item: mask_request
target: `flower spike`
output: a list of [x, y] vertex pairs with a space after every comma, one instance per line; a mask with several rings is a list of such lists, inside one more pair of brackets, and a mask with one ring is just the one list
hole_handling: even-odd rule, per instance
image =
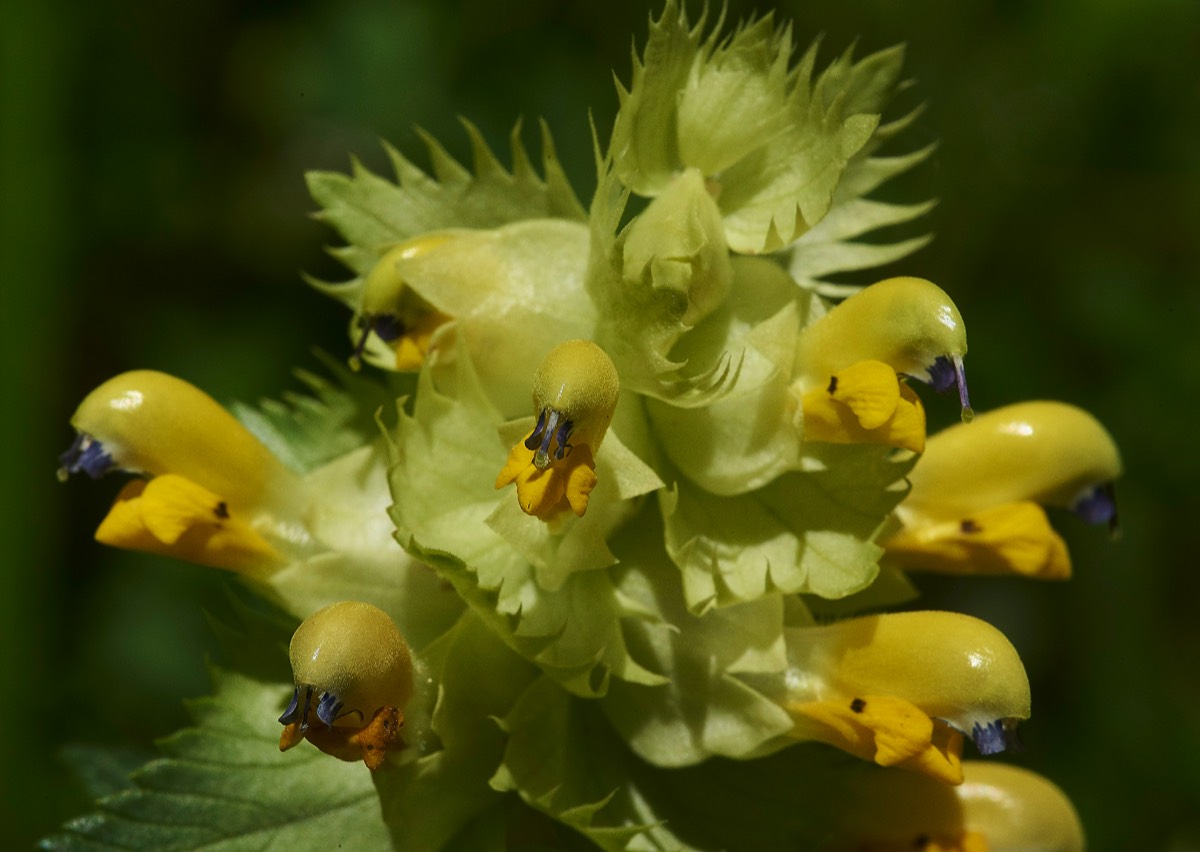
[[497, 477], [496, 489], [516, 482], [519, 504], [524, 512], [548, 521], [570, 509], [580, 517], [586, 512], [589, 496], [596, 484], [595, 455], [612, 419], [619, 393], [619, 377], [611, 359], [599, 346], [587, 340], [571, 340], [556, 346], [539, 365], [533, 380], [533, 403], [537, 418], [536, 425], [527, 437], [512, 448], [505, 466]]
[[1051, 526], [1042, 505], [1069, 509], [1092, 523], [1107, 523], [1115, 528], [1117, 514], [1112, 483], [1121, 473], [1120, 455], [1110, 435], [1091, 415], [1073, 406], [1055, 402], [1028, 402], [990, 411], [968, 426], [957, 425], [934, 436], [910, 477], [912, 490], [896, 512], [903, 527], [884, 543], [890, 560], [905, 568], [956, 573], [1012, 573], [1049, 579], [1066, 579], [1072, 569], [1065, 544]]
[[306, 738], [323, 752], [347, 761], [363, 760], [372, 771], [382, 766], [388, 750], [398, 745], [404, 710], [413, 692], [412, 661], [408, 645], [388, 614], [368, 603], [348, 601], [330, 605], [307, 618], [294, 633], [289, 649], [295, 684], [292, 700], [278, 721], [285, 726], [280, 739], [280, 751], [286, 751]]
[[999, 631], [982, 621], [955, 613], [926, 611], [880, 615], [852, 619], [828, 625], [787, 631], [790, 670], [785, 676], [784, 707], [795, 720], [794, 738], [822, 740], [878, 764], [917, 770], [952, 785], [962, 781], [961, 754], [963, 733], [972, 736], [980, 753], [991, 754], [1016, 746], [1015, 723], [1029, 716], [1029, 682], [1015, 649]]

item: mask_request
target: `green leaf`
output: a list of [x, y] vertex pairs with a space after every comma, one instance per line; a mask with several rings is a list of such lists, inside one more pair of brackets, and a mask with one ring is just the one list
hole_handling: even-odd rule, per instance
[[632, 80], [628, 90], [616, 81], [619, 106], [609, 147], [621, 182], [639, 194], [653, 195], [665, 188], [680, 165], [677, 102], [699, 49], [705, 28], [706, 13], [694, 27], [688, 23], [686, 11], [677, 0], [668, 0], [659, 19], [650, 21], [648, 41], [640, 59], [634, 50]]
[[627, 197], [618, 185], [609, 160], [598, 164], [601, 176], [591, 215], [591, 255], [585, 286], [599, 314], [594, 338], [616, 363], [624, 390], [671, 401], [673, 405], [699, 406], [719, 395], [736, 372], [728, 356], [719, 351], [703, 362], [688, 363], [670, 357], [673, 347], [694, 325], [722, 304], [729, 289], [732, 272], [716, 208], [696, 170], [688, 171], [673, 180], [650, 206], [618, 233]]
[[491, 228], [526, 219], [555, 218], [583, 221], [586, 217], [558, 162], [548, 127], [541, 126], [543, 179], [537, 175], [526, 152], [519, 122], [511, 134], [513, 171], [506, 170], [471, 123], [463, 121], [472, 145], [473, 161], [471, 170], [454, 160], [436, 140], [422, 133], [432, 164], [432, 176], [423, 171], [390, 146], [385, 146], [393, 167], [396, 183], [376, 175], [354, 160], [351, 175], [328, 172], [311, 172], [307, 177], [310, 192], [323, 210], [316, 217], [331, 224], [356, 251], [340, 253], [340, 258], [359, 276], [368, 272], [386, 248], [427, 232], [452, 228]]
[[684, 593], [689, 610], [702, 613], [706, 608], [754, 600], [769, 592], [808, 593], [827, 598], [841, 598], [864, 589], [876, 578], [882, 548], [873, 543], [887, 516], [908, 490], [904, 476], [914, 462], [883, 447], [823, 445], [806, 450], [814, 462], [819, 456], [826, 469], [784, 474], [756, 491], [729, 497], [716, 497], [680, 479], [675, 493], [661, 499], [668, 552], [682, 573]]
[[[929, 234], [881, 240], [875, 232], [910, 223], [931, 211], [936, 202], [886, 203], [866, 197], [882, 184], [924, 162], [935, 148], [931, 145], [902, 156], [878, 156], [877, 150], [909, 127], [922, 110], [918, 107], [899, 119], [880, 125], [862, 149], [849, 161], [833, 195], [833, 203], [826, 217], [798, 239], [790, 249], [789, 271], [801, 286], [831, 297], [843, 298], [860, 289], [829, 280], [839, 273], [859, 271], [894, 262], [922, 248], [933, 238]], [[880, 114], [902, 86], [899, 76], [904, 54], [902, 45], [874, 53], [855, 63], [849, 50], [825, 72], [835, 87], [843, 90], [850, 109]]]
[[[461, 232], [436, 248], [400, 261], [396, 268], [406, 287], [453, 321], [454, 333], [472, 356], [483, 388], [505, 417], [525, 416], [531, 412], [530, 394], [532, 377], [539, 363], [552, 348], [567, 339], [592, 338], [596, 322], [596, 308], [585, 294], [584, 277], [588, 270], [589, 229], [579, 222], [536, 218], [486, 230]], [[451, 345], [444, 335], [434, 338], [438, 346]]]
[[851, 758], [821, 746], [793, 746], [770, 756], [747, 761], [712, 758], [694, 766], [665, 770], [640, 760], [606, 722], [595, 702], [570, 697], [547, 678], [535, 682], [502, 723], [509, 736], [503, 763], [491, 782], [500, 789], [517, 791], [529, 805], [580, 831], [602, 849], [657, 850], [751, 849], [766, 852], [826, 848], [831, 823], [854, 818], [852, 808], [863, 806], [854, 793], [859, 766]]
[[661, 527], [650, 519], [624, 531], [615, 546], [622, 563], [614, 572], [622, 596], [656, 617], [627, 622], [626, 635], [632, 655], [649, 668], [669, 675], [668, 683], [637, 684], [614, 681], [603, 703], [606, 715], [636, 753], [653, 764], [668, 767], [688, 766], [716, 755], [744, 758], [778, 747], [779, 740], [794, 724], [784, 709], [737, 678], [739, 674], [781, 672], [787, 665], [782, 633], [786, 609], [782, 595], [769, 595], [752, 602], [695, 615], [686, 609], [676, 570], [659, 548], [649, 548], [647, 539], [662, 537]]
[[853, 64], [849, 50], [814, 79], [816, 47], [809, 48], [796, 66], [789, 68], [793, 46], [790, 27], [776, 27], [770, 16], [752, 20], [722, 38], [719, 23], [707, 37], [703, 18], [693, 27], [678, 3], [670, 0], [658, 21], [652, 21], [646, 48], [640, 60], [635, 54], [630, 89], [618, 86], [620, 105], [609, 147], [615, 173], [633, 192], [650, 196], [664, 192], [677, 172], [696, 167], [708, 181], [721, 213], [727, 243], [736, 252], [753, 254], [783, 249], [820, 222], [833, 206], [839, 182], [854, 159], [873, 149], [883, 105], [896, 87], [901, 50], [884, 51]]
[[400, 374], [366, 375], [353, 372], [340, 362], [318, 351], [316, 355], [333, 378], [326, 378], [306, 370], [297, 370], [295, 375], [307, 389], [306, 393], [284, 393], [281, 400], [262, 400], [257, 407], [238, 402], [230, 404], [230, 411], [289, 468], [301, 473], [308, 473], [340, 456], [378, 439], [379, 429], [374, 417], [381, 407], [410, 392], [412, 378]]
[[373, 774], [383, 813], [391, 833], [392, 847], [398, 850], [439, 850], [471, 828], [471, 823], [505, 805], [505, 799], [487, 783], [501, 762], [505, 738], [494, 720], [507, 714], [536, 675], [535, 669], [511, 651], [476, 617], [468, 613], [422, 656], [425, 676], [438, 685], [429, 741], [414, 743], [413, 748], [423, 752], [418, 759]]
[[149, 763], [131, 775], [134, 787], [99, 800], [96, 812], [68, 823], [61, 834], [42, 841], [42, 848], [56, 850], [103, 849], [113, 848], [166, 850], [287, 848], [298, 850], [328, 849], [331, 844], [350, 843], [361, 849], [389, 849], [389, 839], [369, 772], [360, 764], [342, 763], [306, 746], [280, 755], [278, 717], [291, 693], [291, 686], [257, 681], [234, 673], [213, 670], [216, 695], [189, 703], [198, 726], [172, 735], [159, 744], [167, 756]]
[[772, 261], [759, 258], [737, 258], [734, 264], [734, 285], [725, 304], [693, 329], [678, 343], [677, 355], [704, 363], [715, 352], [734, 352], [742, 367], [722, 395], [701, 406], [683, 407], [654, 399], [647, 401], [646, 409], [667, 455], [685, 476], [705, 489], [720, 494], [738, 494], [758, 487], [797, 465], [800, 454], [800, 434], [795, 424], [797, 401], [791, 389], [798, 331], [812, 313], [813, 299], [797, 289], [784, 270]]
[[508, 735], [503, 762], [489, 783], [498, 790], [518, 792], [526, 803], [587, 836], [603, 850], [622, 850], [647, 827], [624, 813], [614, 825], [607, 813], [619, 809], [608, 807], [618, 790], [628, 783], [606, 750], [597, 748], [597, 740], [612, 739], [601, 716], [570, 695], [550, 678], [544, 677], [532, 683], [500, 725]]

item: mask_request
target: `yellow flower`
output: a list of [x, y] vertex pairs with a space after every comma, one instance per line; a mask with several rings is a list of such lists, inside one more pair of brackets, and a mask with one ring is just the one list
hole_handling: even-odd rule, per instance
[[280, 739], [280, 751], [286, 751], [306, 738], [321, 750], [346, 761], [364, 760], [372, 771], [383, 764], [387, 751], [398, 744], [404, 709], [413, 693], [413, 668], [409, 646], [388, 614], [371, 604], [347, 600], [323, 608], [304, 621], [294, 633], [288, 649], [295, 683], [292, 700], [279, 720], [285, 727]]
[[596, 484], [595, 455], [611, 421], [619, 394], [619, 377], [611, 359], [594, 343], [584, 340], [571, 340], [556, 346], [539, 365], [533, 380], [533, 403], [537, 421], [529, 435], [511, 449], [506, 463], [496, 479], [496, 489], [516, 482], [519, 505], [526, 513], [547, 521], [555, 519], [569, 509], [580, 517], [586, 512], [589, 496]]
[[982, 754], [1004, 751], [1013, 741], [1016, 721], [1029, 717], [1030, 686], [1016, 651], [1000, 631], [977, 619], [949, 612], [906, 612], [856, 618], [828, 625], [790, 630], [787, 636], [790, 668], [785, 677], [784, 707], [794, 720], [793, 738], [823, 741], [877, 764], [915, 770], [952, 785], [962, 782], [962, 735], [969, 734]]
[[971, 416], [962, 360], [967, 348], [964, 325], [956, 307], [943, 290], [922, 278], [903, 277], [884, 280], [855, 294], [802, 331], [796, 353], [796, 390], [801, 397], [805, 440], [842, 443], [877, 443], [922, 452], [925, 442], [925, 413], [918, 399], [903, 381], [904, 376], [931, 383], [938, 391], [958, 387], [964, 418]]
[[437, 310], [408, 287], [398, 267], [404, 262], [438, 248], [454, 237], [448, 233], [435, 233], [408, 240], [388, 250], [367, 275], [357, 322], [360, 333], [350, 364], [357, 370], [361, 365], [362, 356], [372, 333], [395, 351], [394, 369], [400, 371], [419, 371], [429, 350], [433, 333], [452, 318]]
[[968, 761], [963, 763], [964, 783], [951, 788], [911, 774], [880, 771], [856, 773], [839, 793], [834, 809], [838, 840], [830, 852], [905, 852], [916, 849], [926, 852], [1083, 852], [1084, 838], [1079, 818], [1068, 798], [1056, 785], [1030, 770], [999, 763]]
[[270, 540], [295, 543], [307, 537], [299, 521], [309, 499], [303, 483], [280, 463], [261, 442], [210, 397], [181, 379], [153, 371], [132, 371], [105, 382], [84, 399], [71, 421], [78, 433], [75, 442], [61, 458], [60, 478], [82, 471], [95, 478], [118, 469], [147, 478], [127, 485], [96, 533], [97, 540], [110, 545], [168, 555], [205, 565], [250, 573], [269, 570], [283, 561]]
[[884, 543], [890, 560], [904, 568], [957, 573], [1011, 573], [1047, 579], [1069, 578], [1072, 565], [1064, 542], [1051, 526], [1042, 505], [1070, 509], [1091, 522], [1115, 524], [1116, 510], [1111, 483], [1121, 474], [1120, 455], [1110, 435], [1089, 413], [1059, 402], [1027, 402], [987, 412], [970, 425], [953, 426], [930, 439], [926, 451], [910, 475], [912, 490], [896, 512], [902, 527]]

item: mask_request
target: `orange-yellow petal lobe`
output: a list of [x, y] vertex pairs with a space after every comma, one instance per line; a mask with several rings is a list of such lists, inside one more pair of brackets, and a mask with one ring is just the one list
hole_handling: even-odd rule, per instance
[[230, 513], [227, 503], [211, 492], [180, 476], [166, 473], [149, 481], [135, 480], [126, 485], [95, 534], [96, 540], [107, 545], [169, 556], [202, 565], [252, 574], [267, 572], [281, 564], [283, 559], [265, 539], [249, 525]]
[[296, 721], [285, 725], [280, 737], [279, 748], [281, 752], [289, 750], [306, 739], [324, 753], [347, 762], [363, 761], [370, 770], [374, 771], [382, 766], [389, 751], [395, 748], [404, 748], [400, 733], [405, 719], [397, 707], [380, 707], [368, 724], [360, 728], [336, 727], [312, 725], [303, 730], [300, 722]]
[[574, 446], [564, 458], [553, 460], [546, 468], [538, 468], [534, 462], [535, 451], [527, 448], [528, 438], [512, 447], [505, 466], [497, 477], [494, 487], [498, 489], [515, 482], [517, 487], [518, 503], [524, 512], [546, 521], [553, 520], [569, 509], [581, 517], [586, 511], [590, 494], [597, 483], [593, 454], [587, 445]]
[[793, 735], [803, 739], [817, 739], [881, 766], [891, 766], [921, 772], [947, 784], [962, 783], [962, 735], [944, 722], [932, 718], [913, 703], [894, 696], [869, 695], [840, 700], [829, 700], [792, 704], [786, 708], [798, 722]]
[[573, 512], [581, 517], [585, 514], [590, 496], [598, 481], [595, 472], [595, 464], [591, 450], [587, 445], [580, 445], [565, 459], [566, 475], [565, 496]]
[[826, 387], [808, 391], [802, 398], [805, 440], [838, 443], [872, 443], [894, 446], [920, 453], [925, 448], [925, 413], [919, 398], [898, 376], [894, 369], [880, 361], [863, 361], [832, 375]]
[[1052, 528], [1044, 510], [1035, 503], [1025, 501], [993, 507], [958, 521], [934, 522], [903, 528], [883, 543], [891, 562], [906, 569], [959, 574], [1014, 574], [1041, 579], [1066, 580], [1071, 576], [1071, 562], [1065, 542]]
[[452, 318], [430, 307], [428, 312], [423, 314], [392, 344], [396, 350], [395, 367], [397, 371], [416, 371], [420, 370], [429, 352], [434, 332], [444, 324], [450, 322]]

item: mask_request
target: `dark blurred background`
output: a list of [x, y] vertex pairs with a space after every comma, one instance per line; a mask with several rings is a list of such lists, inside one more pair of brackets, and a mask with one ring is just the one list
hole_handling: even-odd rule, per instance
[[[502, 150], [514, 119], [548, 119], [575, 187], [586, 198], [592, 183], [588, 108], [606, 134], [616, 104], [609, 70], [629, 81], [631, 35], [644, 44], [647, 4], [532, 0], [219, 0], [9, 1], [0, 13], [0, 278], [4, 388], [0, 588], [0, 815], [6, 846], [23, 847], [89, 805], [62, 758], [65, 744], [120, 745], [114, 767], [152, 754], [152, 740], [187, 723], [180, 699], [206, 693], [205, 657], [214, 651], [201, 611], [222, 606], [225, 580], [217, 572], [101, 549], [89, 537], [115, 493], [115, 483], [55, 483], [56, 456], [72, 438], [66, 420], [93, 385], [126, 368], [153, 367], [181, 375], [223, 399], [251, 400], [296, 386], [292, 366], [313, 366], [312, 345], [344, 355], [345, 313], [301, 284], [299, 271], [337, 278], [339, 269], [321, 250], [334, 235], [310, 219], [303, 171], [347, 168], [349, 151], [382, 170], [381, 137], [420, 159], [414, 125], [424, 126], [460, 156], [467, 152], [455, 115], [467, 116]], [[1194, 422], [1200, 415], [1200, 5], [1192, 0], [1062, 0], [1046, 2], [796, 0], [776, 7], [794, 20], [801, 44], [824, 32], [827, 59], [858, 38], [860, 54], [906, 41], [912, 88], [905, 103], [929, 103], [909, 146], [941, 140], [934, 158], [892, 190], [901, 197], [942, 199], [929, 222], [938, 239], [898, 269], [931, 278], [951, 292], [968, 321], [972, 397], [981, 410], [1025, 398], [1056, 397], [1086, 406], [1111, 428], [1126, 456], [1120, 541], [1062, 517], [1077, 568], [1071, 584], [1043, 585], [1000, 579], [922, 582], [932, 604], [957, 607], [997, 623], [1020, 649], [1034, 684], [1034, 717], [1023, 729], [1028, 749], [1015, 759], [1057, 780], [1076, 801], [1095, 849], [1200, 849], [1200, 620], [1197, 616], [1200, 459]], [[934, 418], [950, 422], [953, 402], [933, 400]], [[755, 7], [731, 1], [734, 18]]]

